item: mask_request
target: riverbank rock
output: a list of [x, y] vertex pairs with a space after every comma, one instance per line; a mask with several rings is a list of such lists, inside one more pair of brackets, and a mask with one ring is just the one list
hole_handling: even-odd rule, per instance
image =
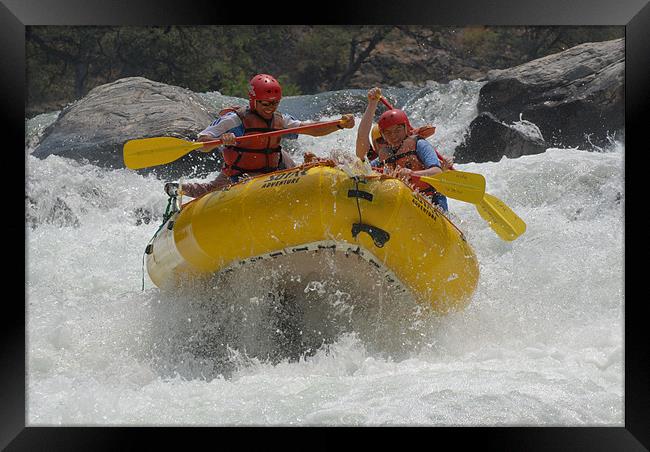
[[537, 154], [545, 151], [548, 147], [536, 126], [526, 121], [519, 121], [511, 125], [505, 124], [498, 120], [493, 114], [484, 112], [472, 121], [469, 127], [470, 133], [466, 138], [465, 142], [458, 146], [454, 154], [454, 159], [456, 163], [500, 161], [502, 157], [515, 158], [525, 155]]
[[609, 41], [582, 44], [556, 54], [550, 55], [509, 69], [489, 71], [487, 82], [481, 89], [478, 104], [478, 113], [489, 112], [505, 123], [511, 123], [522, 118], [537, 125], [548, 145], [560, 147], [576, 147], [589, 150], [609, 144], [611, 137], [622, 138], [624, 127], [624, 69], [625, 57], [624, 38]]
[[[47, 128], [32, 155], [39, 158], [45, 158], [52, 154], [109, 168], [123, 168], [123, 145], [127, 140], [163, 136], [171, 136], [194, 141], [199, 132], [213, 121], [216, 110], [196, 94], [186, 89], [153, 81], [140, 77], [129, 77], [94, 88], [85, 97], [63, 109], [56, 121]], [[216, 171], [215, 155], [208, 153], [193, 152], [168, 165], [137, 170], [141, 173], [153, 173], [172, 178]]]
[[[464, 142], [456, 148], [454, 155], [457, 162], [470, 162], [498, 161], [502, 156], [513, 157], [543, 152], [542, 147], [567, 147], [588, 150], [599, 150], [611, 144], [613, 139], [624, 141], [624, 38], [610, 41], [582, 44], [559, 53], [551, 55], [508, 69], [490, 71], [480, 92], [477, 106], [479, 115], [470, 125], [466, 133]], [[532, 123], [538, 128], [539, 134], [522, 133], [520, 124]]]

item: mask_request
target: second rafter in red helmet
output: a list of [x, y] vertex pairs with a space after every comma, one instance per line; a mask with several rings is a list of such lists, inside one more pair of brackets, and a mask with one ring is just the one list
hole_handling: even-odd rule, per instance
[[397, 124], [404, 124], [409, 132], [412, 128], [405, 112], [399, 109], [390, 109], [383, 113], [380, 117], [378, 121], [378, 126], [381, 131], [385, 130], [390, 127]]

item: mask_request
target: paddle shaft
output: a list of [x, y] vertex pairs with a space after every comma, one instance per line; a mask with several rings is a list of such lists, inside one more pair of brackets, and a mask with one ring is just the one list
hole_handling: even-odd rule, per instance
[[[204, 141], [187, 141], [179, 138], [169, 137], [154, 137], [127, 141], [123, 148], [123, 157], [126, 166], [131, 169], [138, 169], [170, 163], [197, 149], [203, 149], [203, 152], [209, 152], [213, 147], [224, 144], [223, 139]], [[305, 132], [341, 124], [341, 120], [314, 123], [292, 128], [259, 133], [235, 137], [235, 143], [242, 145], [242, 143], [253, 142], [258, 139], [293, 133]]]
[[394, 108], [387, 100], [384, 96], [381, 96], [380, 99], [381, 102], [390, 110], [394, 109]]
[[[281, 135], [315, 130], [334, 125], [340, 125], [341, 121], [339, 120], [321, 122], [287, 129], [283, 129], [270, 132], [265, 132], [254, 134], [240, 136], [235, 138], [236, 143], [239, 144], [259, 138], [268, 138]], [[223, 140], [219, 139], [202, 142], [203, 147], [219, 145], [223, 144]]]

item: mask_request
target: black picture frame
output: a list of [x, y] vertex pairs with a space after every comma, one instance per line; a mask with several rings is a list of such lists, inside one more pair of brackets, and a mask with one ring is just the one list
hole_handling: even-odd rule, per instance
[[[26, 355], [27, 254], [25, 226], [14, 219], [25, 205], [15, 187], [25, 186], [26, 170], [25, 156], [17, 152], [25, 147], [21, 134], [25, 121], [25, 25], [123, 25], [288, 23], [361, 24], [516, 25], [619, 25], [625, 27], [626, 41], [625, 87], [626, 149], [648, 151], [641, 127], [650, 104], [650, 5], [647, 0], [592, 1], [528, 0], [513, 2], [502, 0], [481, 1], [456, 0], [452, 2], [398, 1], [305, 2], [247, 3], [206, 1], [136, 0], [3, 0], [0, 9], [2, 43], [1, 86], [6, 104], [2, 110], [6, 144], [3, 155], [10, 160], [5, 168], [5, 224], [5, 280], [12, 286], [23, 277], [25, 281], [24, 303], [8, 291], [4, 297], [1, 334], [0, 427], [0, 447], [9, 450], [56, 450], [141, 449], [143, 440], [152, 449], [157, 444], [169, 444], [171, 434], [202, 441], [209, 435], [214, 442], [214, 430], [198, 428], [25, 427], [26, 389], [25, 369]], [[432, 445], [451, 444], [454, 449], [480, 448], [486, 450], [642, 451], [650, 448], [650, 379], [647, 370], [649, 358], [644, 296], [633, 294], [631, 273], [636, 265], [633, 239], [641, 236], [639, 222], [635, 222], [634, 183], [641, 176], [636, 173], [642, 165], [635, 154], [632, 166], [625, 163], [625, 333], [625, 420], [624, 427], [533, 427], [408, 429], [363, 429], [363, 448], [386, 444], [387, 434], [413, 442], [427, 441]], [[292, 445], [273, 441], [277, 433], [295, 435], [297, 429], [263, 429], [260, 435], [241, 435], [241, 429], [219, 429], [216, 435], [222, 441], [227, 430], [231, 439], [240, 438], [232, 447], [251, 447], [253, 441], [286, 448]], [[323, 437], [325, 441], [304, 443], [304, 448], [340, 448], [329, 427], [308, 430]], [[8, 244], [16, 246], [6, 255]], [[333, 429], [348, 433], [355, 429]], [[22, 248], [18, 237], [24, 237]]]

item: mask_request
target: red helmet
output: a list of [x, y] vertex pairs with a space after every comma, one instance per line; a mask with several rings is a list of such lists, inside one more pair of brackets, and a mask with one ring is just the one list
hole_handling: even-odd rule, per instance
[[412, 128], [408, 119], [404, 111], [397, 109], [392, 109], [388, 110], [381, 115], [378, 121], [378, 125], [380, 130], [382, 131], [394, 125], [399, 124], [405, 124], [408, 132]]
[[260, 100], [280, 100], [282, 96], [282, 89], [278, 81], [272, 76], [265, 74], [258, 74], [249, 81], [249, 94], [250, 108], [255, 109], [255, 101]]

